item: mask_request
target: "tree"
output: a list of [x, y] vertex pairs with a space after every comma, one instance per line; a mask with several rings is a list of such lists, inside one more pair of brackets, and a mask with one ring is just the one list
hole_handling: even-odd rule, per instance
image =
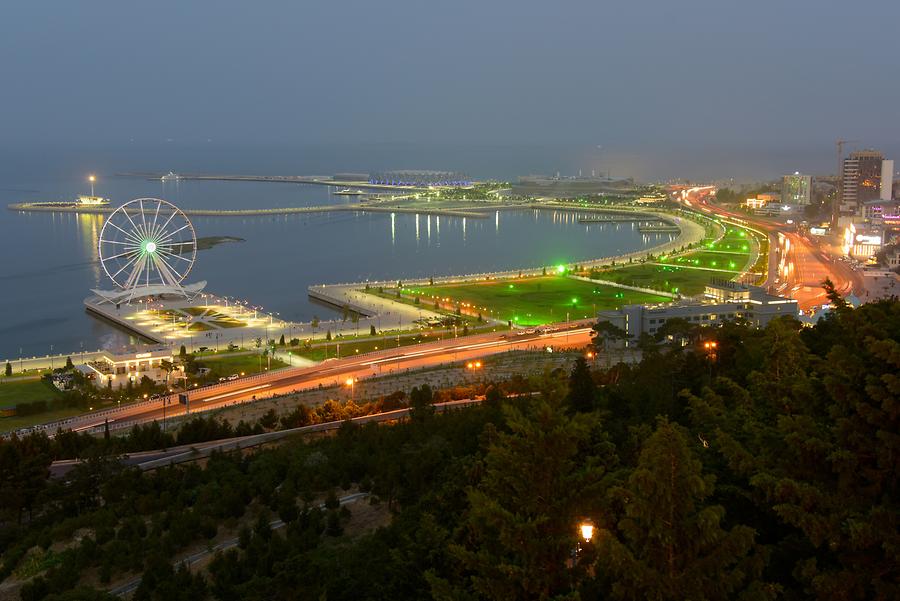
[[5, 374], [7, 377], [12, 375], [13, 371], [12, 365], [8, 360], [5, 365]]
[[66, 358], [65, 370], [70, 370], [74, 369], [74, 365], [70, 356]]
[[624, 341], [627, 337], [627, 333], [621, 328], [608, 321], [602, 320], [595, 324], [592, 328], [592, 344], [597, 351], [608, 351], [608, 346], [611, 341]]
[[324, 338], [328, 341], [331, 341], [332, 339], [332, 335], [330, 329], [328, 329], [326, 333], [326, 337]]
[[655, 335], [655, 339], [659, 341], [664, 341], [671, 337], [672, 341], [678, 346], [684, 346], [694, 343], [699, 339], [701, 326], [690, 322], [683, 318], [669, 318], [663, 325], [659, 327]]
[[187, 353], [186, 348], [184, 344], [181, 344], [179, 352], [179, 356], [183, 359], [186, 355]]
[[637, 465], [624, 486], [611, 489], [610, 496], [620, 515], [618, 523], [609, 529], [600, 529], [597, 558], [600, 569], [610, 576], [612, 597], [618, 599], [681, 600], [685, 599], [728, 600], [747, 593], [747, 598], [765, 599], [774, 597], [775, 589], [758, 580], [766, 561], [755, 547], [753, 529], [739, 524], [726, 531], [721, 524], [726, 512], [723, 507], [704, 503], [714, 491], [714, 477], [703, 473], [701, 464], [688, 446], [686, 435], [681, 427], [661, 419], [654, 434], [645, 442]]
[[313, 330], [317, 330], [319, 326], [320, 322], [318, 316], [313, 316], [313, 319], [311, 320], [310, 325]]
[[545, 276], [547, 275], [547, 269], [548, 268], [544, 267], [542, 269], [542, 275]]
[[837, 290], [834, 284], [830, 279], [826, 277], [822, 284], [822, 288], [825, 290], [828, 300], [832, 307], [839, 311], [847, 310], [850, 306]]
[[569, 378], [569, 388], [567, 401], [571, 410], [578, 412], [587, 412], [593, 410], [595, 401], [595, 394], [596, 388], [589, 369], [587, 362], [584, 357], [578, 357], [575, 361], [572, 371]]
[[265, 428], [269, 430], [273, 429], [277, 426], [278, 420], [276, 413], [274, 409], [269, 409], [259, 420], [260, 425]]
[[285, 337], [283, 333], [282, 333], [279, 340], [278, 344], [281, 346], [285, 346]]
[[463, 598], [469, 590], [479, 598], [505, 600], [550, 599], [570, 589], [570, 571], [566, 564], [576, 543], [576, 523], [598, 493], [600, 479], [614, 458], [608, 444], [596, 449], [592, 441], [598, 436], [596, 417], [591, 414], [567, 415], [555, 400], [540, 399], [531, 402], [523, 412], [511, 405], [502, 406], [509, 432], [492, 432], [483, 464], [477, 471], [483, 473], [481, 480], [467, 490], [468, 505], [462, 527], [463, 539], [449, 548], [462, 570], [459, 580], [468, 591], [454, 591], [454, 585], [431, 574], [432, 593], [437, 599]]
[[433, 392], [431, 388], [428, 384], [424, 384], [420, 387], [414, 387], [410, 392], [410, 416], [413, 421], [422, 421], [433, 415], [435, 411], [433, 405]]

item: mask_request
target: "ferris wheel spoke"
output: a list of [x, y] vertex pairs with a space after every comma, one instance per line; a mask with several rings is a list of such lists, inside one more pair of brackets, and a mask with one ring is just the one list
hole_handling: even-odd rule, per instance
[[145, 237], [148, 237], [150, 232], [147, 223], [143, 204], [143, 200], [140, 200], [139, 203], [140, 214], [143, 227], [143, 232], [144, 230]]
[[119, 274], [120, 274], [131, 265], [140, 258], [140, 254], [136, 255], [124, 265], [114, 274], [110, 276], [114, 282], [119, 283], [116, 279]]
[[174, 286], [179, 284], [180, 280], [178, 272], [172, 268], [162, 255], [154, 255], [153, 259], [157, 269], [160, 273], [161, 279], [166, 280], [168, 284]]
[[134, 254], [140, 252], [139, 248], [135, 248], [122, 253], [118, 253], [118, 254], [107, 257], [105, 257], [105, 260], [110, 260]]
[[147, 260], [146, 255], [141, 255], [139, 258], [140, 260], [136, 262], [124, 285], [125, 288], [132, 288], [136, 286], [137, 281], [140, 274], [143, 270], [145, 266]]
[[129, 241], [107, 240], [101, 240], [101, 244], [111, 244], [124, 245], [136, 248], [139, 248], [139, 244]]
[[191, 260], [169, 251], [161, 250], [157, 246], [157, 251], [169, 257], [176, 258], [184, 261], [192, 264]]
[[[140, 243], [140, 238], [120, 227], [110, 220], [105, 223], [115, 228], [121, 232], [130, 240], [135, 243], [139, 245]], [[107, 241], [101, 239], [102, 243], [103, 242]]]
[[165, 243], [169, 242], [175, 234], [187, 228], [191, 227], [191, 223], [186, 223], [186, 224], [173, 231], [170, 233], [163, 233], [160, 237], [160, 242]]
[[155, 233], [155, 238], [161, 238], [161, 233], [165, 231], [171, 221], [175, 218], [178, 213], [177, 211], [173, 211], [168, 217], [163, 225], [159, 227]]
[[123, 210], [123, 214], [129, 221], [134, 229], [134, 231], [138, 233], [139, 239], [147, 236], [136, 223], [132, 219], [127, 210]]
[[151, 228], [151, 236], [156, 236], [157, 231], [156, 229], [157, 225], [157, 221], [159, 214], [160, 209], [163, 203], [157, 202], [156, 211], [155, 210]]

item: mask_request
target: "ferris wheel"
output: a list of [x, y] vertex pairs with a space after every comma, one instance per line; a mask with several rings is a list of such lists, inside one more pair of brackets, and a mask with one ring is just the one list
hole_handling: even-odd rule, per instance
[[185, 214], [169, 201], [153, 198], [139, 198], [128, 202], [114, 210], [105, 221], [100, 233], [98, 245], [99, 258], [105, 272], [115, 284], [132, 298], [139, 295], [183, 291], [181, 284], [190, 272], [195, 260], [197, 250], [196, 235], [192, 224]]

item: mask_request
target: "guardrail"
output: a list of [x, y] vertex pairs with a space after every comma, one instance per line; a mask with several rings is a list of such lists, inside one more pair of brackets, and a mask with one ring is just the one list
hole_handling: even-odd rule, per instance
[[647, 293], [659, 296], [665, 296], [674, 299], [680, 298], [678, 294], [671, 293], [637, 286], [623, 284], [607, 280], [599, 279], [593, 279], [588, 277], [578, 276], [569, 276], [573, 279], [590, 283], [600, 284], [603, 285], [640, 292]]

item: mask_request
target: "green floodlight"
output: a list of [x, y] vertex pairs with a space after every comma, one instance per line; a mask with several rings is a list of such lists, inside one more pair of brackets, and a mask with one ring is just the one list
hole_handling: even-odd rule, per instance
[[577, 298], [572, 298], [572, 304], [575, 305], [577, 304], [578, 300]]
[[566, 272], [566, 268], [565, 265], [558, 265], [557, 268], [557, 272], [560, 274], [562, 274]]
[[514, 285], [513, 284], [509, 284], [508, 287], [509, 289], [513, 289], [514, 287]]
[[157, 251], [157, 244], [152, 240], [143, 240], [140, 245], [142, 252], [147, 254], [151, 254]]

